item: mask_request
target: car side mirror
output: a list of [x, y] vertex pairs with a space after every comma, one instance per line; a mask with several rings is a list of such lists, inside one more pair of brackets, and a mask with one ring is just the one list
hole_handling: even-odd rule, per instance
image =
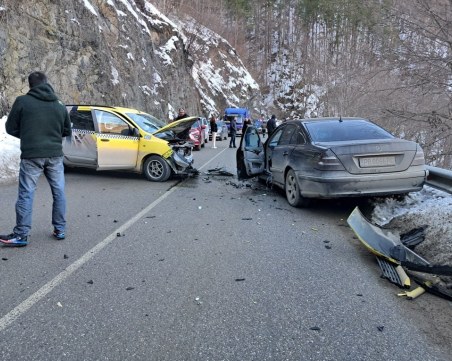
[[138, 128], [133, 128], [132, 132], [132, 136], [136, 137], [140, 137], [141, 136], [139, 131]]

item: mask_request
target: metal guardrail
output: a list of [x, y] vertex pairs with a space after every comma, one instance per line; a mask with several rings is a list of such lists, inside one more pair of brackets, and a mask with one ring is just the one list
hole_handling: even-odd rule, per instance
[[452, 194], [452, 170], [443, 169], [431, 166], [426, 166], [426, 168], [429, 172], [427, 179], [426, 184], [430, 186]]

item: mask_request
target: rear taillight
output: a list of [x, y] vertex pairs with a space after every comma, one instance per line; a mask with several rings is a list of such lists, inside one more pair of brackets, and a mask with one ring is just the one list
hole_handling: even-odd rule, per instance
[[321, 154], [318, 160], [316, 169], [327, 170], [342, 170], [343, 168], [342, 164], [336, 156], [331, 150], [327, 150], [326, 152]]
[[424, 153], [421, 147], [418, 144], [416, 151], [416, 153], [412, 162], [411, 166], [425, 165], [425, 158]]

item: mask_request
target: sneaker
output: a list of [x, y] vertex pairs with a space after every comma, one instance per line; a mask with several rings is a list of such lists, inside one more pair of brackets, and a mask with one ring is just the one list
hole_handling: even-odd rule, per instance
[[16, 247], [22, 247], [27, 245], [28, 243], [27, 237], [23, 237], [16, 235], [12, 233], [8, 235], [0, 235], [0, 242], [5, 245], [7, 246]]
[[57, 239], [57, 240], [61, 240], [65, 239], [65, 233], [60, 231], [57, 231], [55, 228], [53, 232], [53, 237]]

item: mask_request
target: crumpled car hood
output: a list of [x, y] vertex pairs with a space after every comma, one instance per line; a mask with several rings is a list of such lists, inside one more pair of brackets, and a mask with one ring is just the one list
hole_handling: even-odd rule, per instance
[[188, 136], [189, 130], [193, 124], [197, 121], [199, 117], [193, 116], [194, 117], [189, 117], [178, 120], [168, 124], [152, 134], [154, 135], [158, 135], [159, 138], [168, 140], [169, 139], [176, 139], [174, 138], [186, 139]]

